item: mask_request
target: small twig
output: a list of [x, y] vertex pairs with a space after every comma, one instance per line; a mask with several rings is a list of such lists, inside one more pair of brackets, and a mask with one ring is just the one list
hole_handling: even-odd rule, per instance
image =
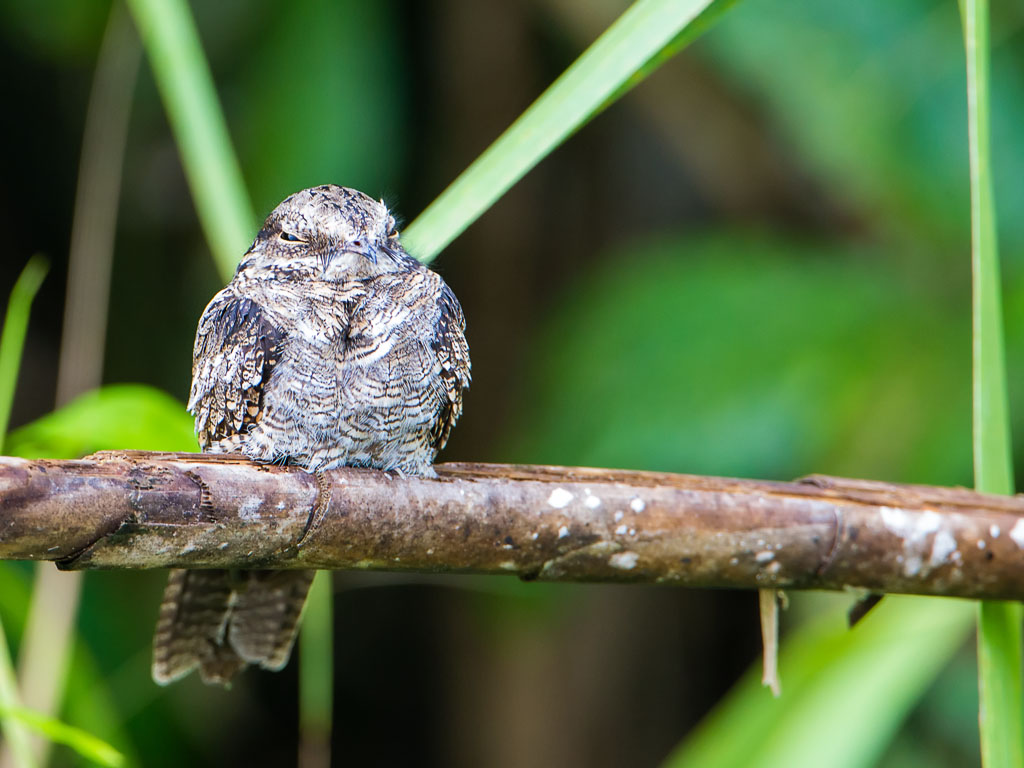
[[784, 599], [784, 593], [775, 589], [762, 589], [758, 590], [763, 652], [763, 662], [762, 685], [769, 688], [776, 699], [781, 695], [781, 686], [778, 669], [779, 608]]

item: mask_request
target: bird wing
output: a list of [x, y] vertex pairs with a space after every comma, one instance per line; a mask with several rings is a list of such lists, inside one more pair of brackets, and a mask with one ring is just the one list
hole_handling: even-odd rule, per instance
[[439, 317], [434, 338], [430, 344], [437, 355], [441, 368], [440, 376], [444, 397], [441, 408], [431, 434], [431, 444], [435, 451], [440, 451], [446, 443], [452, 428], [462, 413], [463, 390], [468, 387], [471, 380], [469, 350], [465, 335], [465, 319], [461, 306], [448, 285], [441, 280], [441, 289], [438, 299]]
[[264, 406], [264, 388], [279, 357], [283, 333], [270, 322], [260, 305], [248, 298], [240, 296], [229, 286], [216, 295], [207, 307], [199, 321], [193, 354], [193, 375], [189, 409], [195, 416], [195, 427], [201, 448], [207, 450], [231, 436], [245, 434], [251, 426], [260, 420]]

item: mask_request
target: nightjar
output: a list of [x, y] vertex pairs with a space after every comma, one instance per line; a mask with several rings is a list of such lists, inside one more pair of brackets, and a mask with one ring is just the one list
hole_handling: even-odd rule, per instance
[[[384, 204], [352, 189], [327, 184], [288, 196], [270, 215], [227, 286], [212, 299], [199, 321], [194, 348], [190, 409], [202, 451], [241, 453], [256, 461], [292, 464], [312, 472], [343, 466], [372, 467], [401, 475], [436, 476], [431, 464], [461, 413], [463, 391], [470, 383], [470, 361], [461, 306], [441, 277], [409, 256], [402, 248], [395, 221]], [[287, 664], [312, 571], [261, 571], [173, 570], [163, 600], [154, 642], [153, 678], [166, 684], [198, 668], [205, 683], [225, 683], [247, 663], [276, 670]]]

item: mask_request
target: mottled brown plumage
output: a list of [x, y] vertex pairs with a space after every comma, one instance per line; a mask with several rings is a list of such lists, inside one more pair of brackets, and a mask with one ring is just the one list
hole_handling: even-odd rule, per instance
[[[257, 461], [287, 463], [318, 471], [345, 465], [377, 468], [401, 474], [434, 477], [432, 462], [462, 411], [462, 393], [471, 379], [462, 308], [442, 278], [405, 254], [388, 208], [355, 190], [329, 185], [301, 191], [285, 200], [271, 213], [229, 285], [214, 297], [198, 322], [190, 402], [201, 447], [209, 452], [240, 452]], [[172, 682], [198, 666], [204, 681], [223, 683], [247, 663], [278, 670], [287, 661], [312, 573], [308, 572], [174, 571], [167, 588], [154, 643], [154, 678], [160, 683]]]

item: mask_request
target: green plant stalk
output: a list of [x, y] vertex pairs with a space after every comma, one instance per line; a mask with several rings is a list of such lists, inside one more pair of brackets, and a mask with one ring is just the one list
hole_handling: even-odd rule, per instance
[[33, 753], [29, 730], [24, 721], [11, 714], [19, 708], [16, 678], [2, 623], [0, 621], [0, 731], [5, 738], [11, 754], [18, 768], [31, 768], [36, 765]]
[[[0, 338], [0, 451], [2, 448], [10, 415], [32, 302], [48, 270], [48, 262], [43, 256], [35, 255], [26, 264], [12, 289]], [[10, 714], [20, 706], [14, 669], [2, 623], [0, 621], [0, 726], [16, 764], [22, 768], [35, 766], [29, 732], [24, 723]]]
[[672, 58], [714, 25], [722, 15], [738, 2], [738, 0], [714, 0], [703, 11], [680, 31], [667, 45], [650, 57], [646, 63], [626, 80], [593, 115], [594, 117], [627, 93], [666, 62]]
[[403, 243], [420, 261], [429, 262], [524, 175], [597, 111], [605, 107], [610, 97], [678, 38], [710, 4], [712, 0], [638, 0], [614, 23], [467, 169], [407, 227], [403, 235]]
[[316, 575], [308, 596], [300, 640], [299, 666], [300, 686], [300, 752], [299, 765], [303, 768], [330, 764], [330, 746], [333, 700], [333, 654], [332, 641], [333, 605], [332, 572], [320, 571]]
[[51, 742], [67, 745], [84, 758], [94, 763], [111, 768], [121, 768], [125, 763], [125, 757], [112, 746], [83, 730], [66, 724], [58, 720], [27, 709], [10, 709], [0, 708], [0, 717], [10, 717], [21, 721]]
[[[975, 480], [978, 491], [1007, 494], [1013, 493], [1012, 469], [1003, 338], [1001, 296], [991, 158], [989, 118], [989, 17], [987, 0], [965, 0], [961, 3], [966, 52], [972, 231], [973, 313], [973, 411]], [[979, 715], [982, 763], [987, 768], [1024, 767], [1024, 690], [1022, 686], [1022, 610], [1019, 604], [989, 601], [980, 604], [978, 615]]]
[[721, 702], [663, 764], [664, 768], [775, 768], [828, 764], [829, 768], [865, 768], [876, 765], [904, 718], [970, 633], [975, 615], [970, 601], [952, 599], [889, 596], [851, 630], [846, 627], [846, 611], [830, 611], [801, 624], [787, 638], [779, 655], [786, 691], [779, 701], [761, 686], [759, 665], [755, 664]]
[[255, 218], [217, 97], [211, 75], [192, 16], [185, 0], [128, 0], [151, 64], [179, 149], [200, 222], [221, 276], [226, 280], [230, 279], [240, 257], [255, 233]]
[[19, 276], [11, 292], [0, 337], [0, 449], [2, 449], [9, 422], [28, 322], [32, 302], [49, 268], [47, 259], [39, 254], [31, 257]]

